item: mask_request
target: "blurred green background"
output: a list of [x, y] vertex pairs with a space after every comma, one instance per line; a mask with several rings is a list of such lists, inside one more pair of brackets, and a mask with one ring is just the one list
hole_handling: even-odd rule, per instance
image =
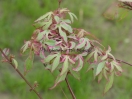
[[[111, 46], [113, 50], [112, 53], [118, 58], [126, 61], [132, 63], [131, 58], [132, 60], [132, 35], [131, 31], [132, 21], [131, 17], [132, 15], [130, 10], [127, 15], [124, 19], [119, 21], [113, 20], [109, 20], [103, 17], [103, 14], [106, 10], [111, 4], [115, 0], [63, 0], [61, 7], [65, 7], [69, 9], [78, 16], [78, 20], [72, 26], [79, 28], [83, 28], [92, 33], [99, 38], [106, 47]], [[21, 57], [19, 53], [20, 49], [23, 44], [24, 40], [29, 40], [35, 28], [32, 25], [35, 20], [42, 15], [49, 11], [57, 9], [58, 5], [57, 0], [0, 0], [0, 48], [10, 48], [11, 52], [16, 56], [19, 62], [19, 68], [23, 74], [24, 67], [23, 65], [25, 57]], [[106, 80], [103, 80], [99, 85], [96, 80], [94, 82], [93, 78], [92, 71], [85, 73], [86, 65], [81, 72], [81, 81], [76, 80], [69, 76], [69, 81], [78, 99], [132, 99], [132, 67], [124, 65], [123, 66], [124, 71], [121, 77], [115, 77], [114, 84], [111, 90], [104, 96], [102, 95]], [[29, 88], [21, 78], [17, 74], [12, 68], [12, 67], [7, 64], [0, 63], [0, 99], [38, 99], [34, 92], [29, 92]], [[68, 98], [68, 99], [72, 99], [66, 85], [64, 81], [61, 85], [56, 88], [52, 90], [48, 90], [52, 86], [55, 79], [49, 72], [45, 70], [43, 66], [38, 59], [36, 60], [33, 69], [25, 77], [33, 84], [35, 80], [39, 83], [39, 87], [37, 89], [42, 95], [44, 99], [66, 99], [61, 89], [63, 89]]]

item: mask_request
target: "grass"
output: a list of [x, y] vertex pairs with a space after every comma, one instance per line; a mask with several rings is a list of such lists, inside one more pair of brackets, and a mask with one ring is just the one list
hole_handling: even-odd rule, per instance
[[[0, 48], [10, 48], [12, 53], [14, 53], [18, 58], [20, 66], [18, 68], [23, 72], [24, 67], [23, 66], [24, 59], [19, 56], [19, 50], [23, 44], [23, 40], [28, 40], [34, 31], [34, 27], [32, 25], [34, 20], [49, 11], [56, 9], [58, 6], [57, 1], [53, 0], [22, 0], [24, 1], [16, 0], [4, 0], [0, 2]], [[68, 8], [78, 16], [78, 20], [72, 25], [75, 27], [82, 27], [99, 38], [105, 46], [110, 45], [112, 48], [114, 53], [118, 53], [118, 47], [120, 44], [124, 44], [124, 40], [127, 36], [130, 31], [130, 23], [131, 15], [129, 15], [124, 19], [120, 21], [111, 20], [111, 22], [103, 17], [102, 14], [109, 5], [112, 0], [108, 1], [104, 0], [100, 1], [92, 0], [76, 0], [68, 1], [70, 0], [65, 0], [61, 6]], [[85, 74], [86, 66], [85, 64], [85, 68], [81, 72], [81, 81], [76, 80], [69, 76], [69, 81], [78, 99], [99, 99], [97, 98], [104, 99], [129, 99], [132, 97], [132, 93], [131, 84], [132, 80], [130, 74], [132, 74], [130, 66], [124, 68], [126, 74], [121, 77], [116, 77], [114, 85], [112, 89], [104, 96], [102, 96], [104, 85], [106, 81], [104, 80], [99, 84], [95, 81], [93, 79], [92, 71]], [[10, 95], [10, 99], [12, 98], [21, 99], [37, 99], [36, 95], [32, 92], [29, 92], [29, 87], [25, 83], [15, 72], [8, 64], [4, 64], [0, 63], [0, 93], [6, 94]], [[39, 84], [38, 91], [42, 93], [44, 99], [66, 99], [61, 90], [61, 87], [65, 91], [66, 95], [71, 99], [71, 97], [64, 81], [60, 86], [52, 90], [48, 90], [53, 84], [55, 78], [47, 71], [44, 69], [43, 65], [36, 61], [33, 70], [26, 76], [28, 80], [32, 83], [37, 80]]]

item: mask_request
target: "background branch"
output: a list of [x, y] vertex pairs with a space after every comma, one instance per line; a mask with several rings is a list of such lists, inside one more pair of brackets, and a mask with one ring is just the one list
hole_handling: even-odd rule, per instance
[[43, 99], [40, 95], [32, 86], [22, 74], [15, 66], [12, 62], [4, 53], [0, 47], [0, 51], [5, 58], [8, 62], [16, 71], [26, 83], [31, 89], [33, 91], [34, 91], [39, 98], [39, 99]]

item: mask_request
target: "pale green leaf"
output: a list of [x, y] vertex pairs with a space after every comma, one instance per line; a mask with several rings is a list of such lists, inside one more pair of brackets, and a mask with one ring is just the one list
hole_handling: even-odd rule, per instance
[[109, 80], [106, 84], [104, 91], [104, 94], [112, 87], [114, 79], [114, 72], [112, 72], [109, 78]]
[[61, 27], [59, 25], [59, 32], [61, 36], [64, 40], [66, 43], [67, 41], [67, 37], [66, 33], [62, 31]]
[[12, 59], [13, 64], [15, 65], [15, 69], [17, 69], [18, 65], [18, 62], [14, 59]]
[[98, 59], [98, 54], [96, 50], [94, 53], [94, 59], [97, 63]]
[[56, 58], [54, 60], [52, 66], [52, 71], [51, 69], [52, 72], [56, 69], [60, 62], [60, 57], [61, 57], [59, 53]]
[[45, 34], [49, 32], [50, 31], [45, 30], [45, 31], [39, 33], [36, 39], [39, 40], [41, 40], [44, 36]]
[[103, 77], [103, 73], [101, 72], [98, 77], [98, 83], [101, 81]]
[[115, 67], [116, 67], [118, 71], [123, 72], [122, 68], [121, 67], [118, 63], [115, 62], [113, 63]]
[[106, 54], [100, 59], [103, 60], [107, 59], [108, 55], [109, 54]]
[[96, 76], [101, 72], [105, 65], [105, 61], [101, 62], [100, 62], [97, 67], [96, 69], [96, 73], [95, 76]]
[[32, 51], [28, 58], [27, 58], [25, 62], [26, 70], [27, 71], [31, 69], [33, 65], [34, 56], [34, 52]]
[[40, 21], [46, 18], [47, 16], [49, 20], [50, 19], [52, 14], [53, 14], [53, 12], [49, 12], [39, 18], [34, 22], [36, 22]]
[[68, 19], [62, 21], [69, 24], [71, 24], [71, 21]]
[[48, 55], [44, 60], [44, 62], [49, 62], [58, 55], [56, 54], [52, 54], [54, 55]]
[[66, 8], [62, 8], [64, 9], [60, 9], [60, 13], [64, 12], [68, 12], [70, 11]]
[[70, 43], [71, 45], [70, 44], [70, 49], [71, 49], [75, 48], [76, 44], [76, 43], [71, 41]]
[[110, 53], [107, 54], [109, 55], [115, 60], [116, 60], [114, 56]]
[[54, 17], [56, 22], [59, 23], [60, 22], [60, 18], [57, 16]]
[[79, 72], [73, 71], [72, 67], [74, 66], [70, 65], [70, 72], [73, 76], [74, 77], [79, 80], [80, 80], [80, 75], [77, 73]]
[[53, 65], [45, 64], [46, 65], [45, 68], [47, 70], [51, 70], [52, 66]]
[[111, 63], [111, 68], [110, 72], [112, 72], [114, 69], [114, 65], [115, 64]]
[[61, 72], [60, 75], [62, 75], [68, 71], [68, 64], [69, 66], [68, 55], [65, 59], [64, 64], [63, 62], [63, 67]]
[[74, 14], [70, 12], [67, 13], [71, 16], [70, 17], [73, 24], [74, 20], [74, 18], [77, 19], [77, 16]]
[[45, 43], [46, 44], [50, 46], [54, 46], [56, 42], [55, 40], [49, 39], [50, 40], [46, 40]]
[[67, 75], [67, 73], [66, 71], [63, 75], [59, 75], [55, 81], [55, 85], [54, 83], [53, 87], [52, 87], [49, 89], [54, 89], [60, 82], [64, 81]]
[[76, 71], [80, 71], [82, 69], [83, 65], [83, 61], [80, 57], [78, 61], [79, 61], [79, 63], [77, 67], [72, 70]]
[[63, 75], [59, 75], [56, 80], [55, 83], [61, 83], [59, 82], [64, 81], [67, 75], [67, 73], [66, 71]]
[[23, 54], [28, 48], [29, 43], [30, 45], [30, 41], [28, 41], [22, 46], [21, 50]]
[[88, 50], [91, 46], [90, 42], [88, 40], [85, 47], [85, 50]]
[[36, 27], [34, 28], [39, 28], [47, 24], [48, 23], [50, 22], [41, 21], [39, 22], [35, 23], [32, 25]]
[[107, 80], [108, 80], [107, 73], [107, 72], [104, 68], [103, 70], [103, 74], [106, 79]]
[[42, 29], [45, 30], [47, 30], [50, 26], [52, 23], [52, 19], [50, 19], [49, 22], [48, 22], [44, 25]]
[[62, 27], [70, 33], [73, 33], [73, 30], [71, 26], [65, 23], [62, 23], [61, 26]]
[[76, 49], [80, 49], [84, 47], [85, 47], [86, 42], [84, 41], [82, 42], [76, 46]]
[[90, 52], [92, 53], [88, 54], [85, 60], [85, 62], [89, 61], [90, 59], [94, 54], [94, 52]]

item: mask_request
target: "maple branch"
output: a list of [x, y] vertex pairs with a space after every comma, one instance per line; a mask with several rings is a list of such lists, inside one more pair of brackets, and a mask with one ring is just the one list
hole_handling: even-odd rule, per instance
[[[116, 59], [115, 60], [121, 63], [128, 64], [126, 65], [132, 66], [132, 64], [129, 63], [122, 60]], [[91, 50], [90, 48], [89, 53], [93, 50], [92, 49], [94, 46], [92, 44]], [[114, 59], [112, 57], [108, 57], [110, 59]], [[97, 54], [100, 56], [101, 56], [101, 54]]]
[[[121, 63], [128, 64], [126, 65], [132, 66], [132, 64], [129, 63], [122, 60], [117, 59], [115, 60]], [[114, 58], [108, 57], [109, 59], [113, 59]]]
[[72, 89], [69, 83], [67, 78], [65, 78], [65, 80], [67, 84], [69, 90], [71, 94], [73, 99], [76, 99], [76, 97], [73, 91], [72, 90]]
[[35, 93], [39, 98], [39, 99], [43, 99], [40, 95], [32, 86], [22, 74], [15, 66], [12, 62], [4, 53], [0, 47], [0, 51], [5, 58], [8, 62], [16, 71], [26, 83], [31, 89], [31, 91], [32, 89]]

